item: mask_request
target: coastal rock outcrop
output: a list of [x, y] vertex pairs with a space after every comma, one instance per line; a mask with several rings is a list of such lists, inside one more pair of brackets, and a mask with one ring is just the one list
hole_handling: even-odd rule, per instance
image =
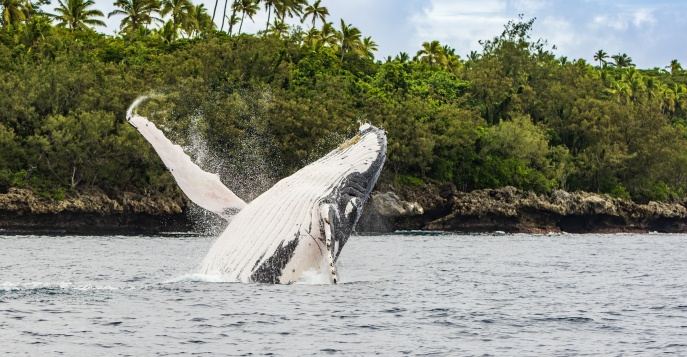
[[687, 232], [687, 209], [683, 204], [675, 203], [650, 202], [646, 204], [639, 204], [601, 194], [555, 190], [549, 195], [538, 195], [532, 192], [518, 190], [512, 187], [505, 187], [500, 189], [480, 190], [467, 193], [456, 193], [452, 198], [451, 212], [418, 228], [432, 230], [475, 232], [499, 231], [535, 233], [560, 232], [585, 233], [596, 232], [608, 233], [615, 232], [645, 232], [650, 231], [673, 232]]
[[420, 216], [424, 214], [424, 210], [419, 203], [401, 200], [395, 192], [373, 192], [356, 227], [357, 232], [370, 233], [379, 233], [392, 232], [397, 229], [397, 223], [398, 219]]
[[[356, 228], [358, 233], [385, 233], [401, 230], [423, 230], [469, 232], [547, 233], [552, 232], [591, 233], [640, 232], [687, 232], [687, 208], [684, 202], [651, 202], [641, 204], [600, 194], [555, 190], [546, 196], [509, 187], [462, 192], [451, 185], [428, 185], [421, 187], [384, 187], [371, 195]], [[106, 233], [128, 234], [194, 231], [209, 233], [208, 226], [222, 227], [204, 212], [198, 215], [198, 210], [181, 194], [170, 197], [160, 195], [150, 197], [128, 192], [111, 196], [96, 190], [61, 200], [55, 200], [37, 195], [28, 189], [11, 188], [5, 193], [0, 193], [0, 232], [63, 233]]]
[[161, 197], [148, 197], [126, 191], [113, 198], [98, 190], [77, 194], [73, 197], [57, 200], [37, 195], [28, 189], [10, 188], [7, 193], [0, 194], [0, 231], [19, 232], [72, 233], [155, 233], [169, 231], [187, 231], [193, 227], [184, 212], [189, 202], [181, 195], [171, 198]]

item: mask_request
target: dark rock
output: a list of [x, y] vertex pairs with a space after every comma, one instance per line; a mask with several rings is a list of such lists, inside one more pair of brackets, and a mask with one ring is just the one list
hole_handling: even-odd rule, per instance
[[409, 202], [401, 200], [395, 192], [373, 192], [370, 197], [361, 217], [356, 226], [356, 231], [360, 233], [381, 233], [392, 232], [396, 230], [398, 220], [404, 218], [424, 215], [424, 209], [416, 202]]
[[171, 198], [142, 196], [134, 193], [123, 193], [118, 197], [112, 198], [100, 191], [95, 190], [59, 201], [36, 195], [26, 189], [11, 188], [4, 194], [0, 194], [0, 231], [4, 232], [23, 233], [27, 232], [36, 233], [117, 234], [135, 234], [173, 232], [186, 232], [194, 230], [194, 224], [183, 211], [189, 206], [187, 199], [181, 196]]
[[474, 191], [469, 193], [458, 193], [453, 198], [453, 206], [451, 212], [445, 216], [432, 221], [422, 227], [422, 229], [471, 232], [498, 231], [515, 232], [563, 232], [582, 233], [599, 232], [603, 233], [618, 232], [645, 232], [650, 231], [673, 232], [684, 232], [687, 227], [687, 210], [682, 204], [653, 202], [644, 205], [603, 195], [584, 192], [567, 192], [555, 189], [550, 195], [537, 195], [532, 192], [520, 191], [510, 186], [499, 189]]

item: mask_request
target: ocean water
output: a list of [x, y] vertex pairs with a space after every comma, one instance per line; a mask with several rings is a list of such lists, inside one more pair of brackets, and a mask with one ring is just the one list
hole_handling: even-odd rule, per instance
[[431, 235], [411, 234], [351, 237], [337, 263], [342, 285], [318, 285], [316, 277], [300, 284], [278, 285], [228, 283], [193, 274], [215, 238], [192, 236], [0, 236], [0, 355], [120, 355], [302, 356], [315, 355], [558, 356], [597, 355], [624, 356], [687, 355], [687, 235]]

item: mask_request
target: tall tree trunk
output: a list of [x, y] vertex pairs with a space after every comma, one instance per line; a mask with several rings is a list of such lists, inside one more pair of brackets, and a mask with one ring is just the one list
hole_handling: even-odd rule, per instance
[[231, 35], [233, 31], [233, 27], [234, 23], [233, 21], [234, 19], [236, 14], [238, 1], [234, 1], [232, 7], [232, 14], [230, 18], [229, 19], [229, 34]]
[[245, 18], [245, 13], [246, 15], [245, 10], [242, 15], [242, 17], [238, 33], [238, 35], [240, 35], [242, 30], [242, 26]]
[[267, 31], [269, 28], [270, 19], [271, 15], [271, 10], [272, 6], [270, 5], [267, 10], [268, 10], [268, 15], [266, 29], [265, 31]]
[[223, 31], [224, 22], [226, 17], [226, 11], [228, 0], [225, 0], [225, 2], [223, 14], [221, 26], [220, 31]]
[[218, 2], [220, 0], [216, 0], [216, 1], [213, 11], [212, 22], [214, 23], [215, 16], [217, 8]]

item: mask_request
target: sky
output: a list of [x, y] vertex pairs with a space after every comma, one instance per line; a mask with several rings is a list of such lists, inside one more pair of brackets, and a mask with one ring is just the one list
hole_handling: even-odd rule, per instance
[[[602, 49], [610, 55], [627, 53], [639, 68], [666, 67], [674, 58], [687, 65], [687, 1], [683, 0], [438, 0], [322, 0], [322, 5], [328, 8], [330, 15], [329, 20], [339, 29], [340, 19], [360, 29], [364, 37], [369, 36], [380, 46], [375, 58], [382, 59], [405, 51], [412, 56], [420, 49], [423, 42], [436, 40], [455, 49], [463, 58], [471, 51], [481, 51], [479, 40], [490, 39], [501, 34], [506, 23], [510, 20], [517, 20], [520, 13], [525, 19], [536, 18], [533, 30], [533, 39], [546, 39], [550, 49], [555, 45], [554, 54], [572, 59], [583, 58], [593, 63], [593, 54]], [[244, 32], [254, 32], [265, 27], [266, 14], [262, 10], [254, 17], [255, 23], [248, 21], [244, 23]], [[122, 16], [114, 16], [105, 20], [109, 27], [98, 30], [111, 35], [117, 30]], [[107, 14], [114, 9], [113, 0], [95, 0], [95, 7]], [[211, 14], [215, 6], [215, 0], [191, 0], [195, 4], [204, 3]], [[219, 1], [218, 14], [222, 9], [224, 1]], [[219, 25], [222, 16], [217, 15], [215, 21]], [[53, 1], [48, 10], [55, 7], [58, 1]], [[302, 27], [306, 30], [310, 25], [308, 20]]]

